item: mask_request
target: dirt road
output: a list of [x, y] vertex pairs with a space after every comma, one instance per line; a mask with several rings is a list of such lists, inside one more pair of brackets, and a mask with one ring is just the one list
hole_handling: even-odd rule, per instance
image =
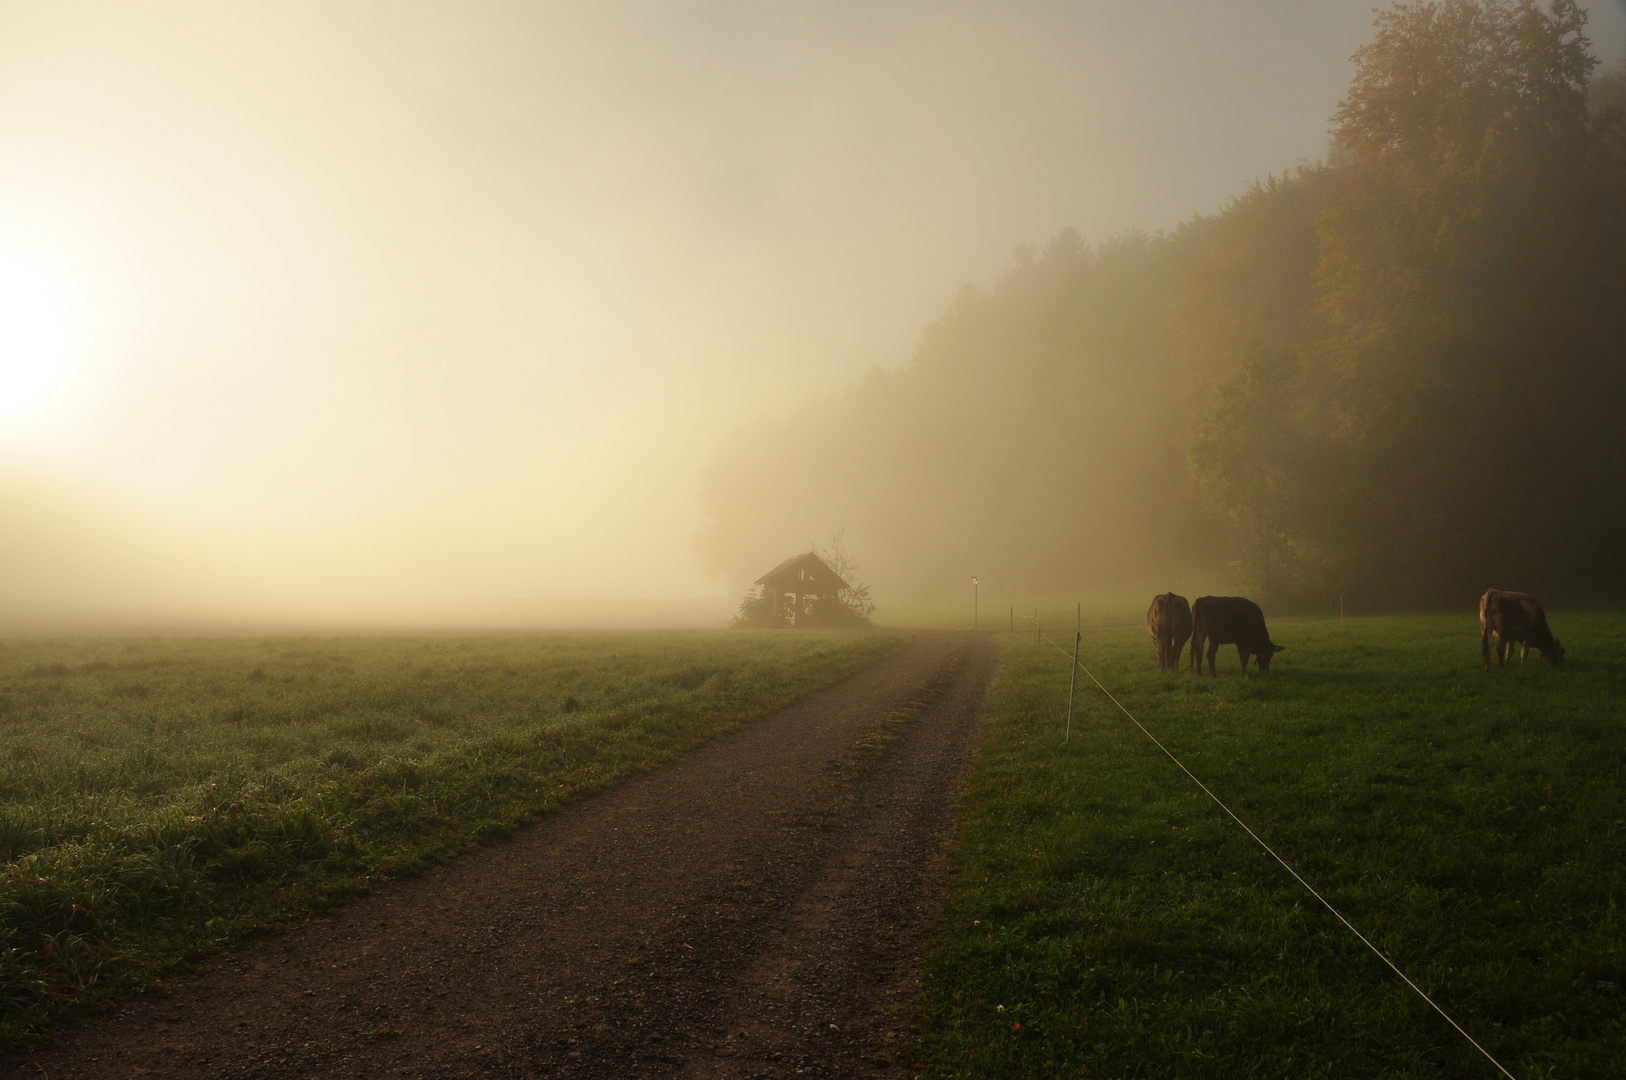
[[942, 848], [997, 657], [988, 638], [932, 633], [877, 667], [650, 775], [633, 780], [466, 860], [200, 969], [166, 997], [135, 1001], [116, 1015], [84, 1023], [28, 1057], [0, 1063], [0, 1077], [630, 1077], [902, 1076], [912, 1070], [898, 1048], [940, 882]]

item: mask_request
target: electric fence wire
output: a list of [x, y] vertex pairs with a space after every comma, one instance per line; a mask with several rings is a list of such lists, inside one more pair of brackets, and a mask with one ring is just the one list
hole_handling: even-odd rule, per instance
[[1040, 636], [1087, 676], [1108, 699], [1161, 751], [1222, 810], [1331, 913], [1509, 1080], [1516, 1080], [1512, 1073], [1476, 1040], [1342, 914], [1300, 875], [1199, 779], [1099, 681], [1087, 667], [1041, 631]]

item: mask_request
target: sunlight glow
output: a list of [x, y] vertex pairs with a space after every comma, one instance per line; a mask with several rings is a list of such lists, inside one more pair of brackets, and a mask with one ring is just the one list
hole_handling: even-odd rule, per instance
[[0, 435], [35, 427], [47, 420], [69, 380], [69, 363], [73, 345], [73, 313], [64, 288], [43, 265], [16, 252], [0, 250]]

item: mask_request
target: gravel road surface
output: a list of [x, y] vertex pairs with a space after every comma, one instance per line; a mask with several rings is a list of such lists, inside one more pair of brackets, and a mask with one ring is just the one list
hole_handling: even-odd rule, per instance
[[911, 646], [882, 664], [649, 775], [634, 779], [476, 855], [200, 968], [165, 995], [136, 1000], [112, 1015], [78, 1024], [27, 1056], [0, 1062], [2, 1077], [308, 1078], [313, 1077], [747, 1077], [910, 1076], [908, 1011], [941, 887], [942, 855], [998, 655], [990, 639], [973, 634], [919, 633]]

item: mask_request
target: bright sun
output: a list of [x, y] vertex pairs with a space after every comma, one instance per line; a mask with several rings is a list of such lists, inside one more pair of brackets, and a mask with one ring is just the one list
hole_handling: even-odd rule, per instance
[[14, 253], [0, 249], [0, 431], [34, 425], [55, 404], [67, 382], [73, 324], [64, 291], [45, 268]]

